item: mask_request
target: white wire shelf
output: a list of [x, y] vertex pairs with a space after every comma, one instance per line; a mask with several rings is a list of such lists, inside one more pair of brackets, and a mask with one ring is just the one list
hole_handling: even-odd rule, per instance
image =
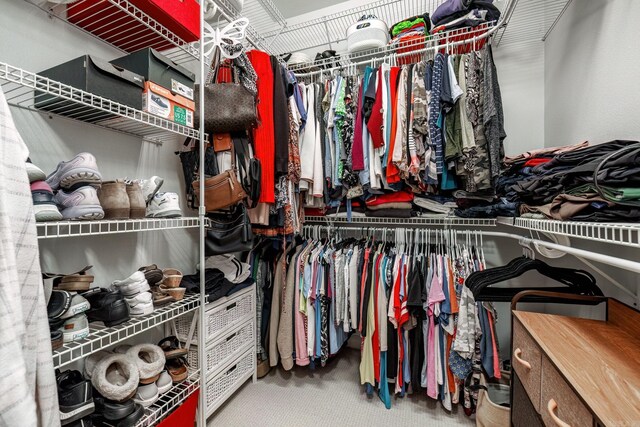
[[118, 220], [84, 221], [63, 221], [57, 222], [37, 223], [38, 238], [43, 239], [100, 235], [128, 233], [163, 230], [197, 228], [200, 220], [196, 217], [183, 217], [181, 218], [150, 218], [140, 219]]
[[297, 73], [319, 70], [321, 68], [332, 68], [338, 61], [341, 66], [352, 64], [359, 64], [368, 61], [373, 61], [377, 58], [389, 57], [394, 55], [398, 58], [409, 57], [410, 62], [417, 62], [421, 60], [425, 51], [434, 49], [439, 46], [445, 49], [453, 49], [457, 46], [467, 44], [471, 46], [475, 43], [480, 46], [480, 41], [497, 23], [491, 22], [472, 27], [464, 28], [441, 32], [436, 34], [430, 35], [422, 39], [417, 39], [383, 47], [350, 53], [343, 53], [337, 58], [329, 58], [309, 63], [304, 63], [287, 66], [289, 69]]
[[485, 219], [463, 218], [433, 215], [434, 216], [425, 216], [409, 218], [398, 218], [386, 217], [382, 218], [374, 217], [352, 217], [351, 223], [345, 218], [336, 218], [325, 216], [305, 216], [305, 225], [343, 225], [358, 224], [381, 225], [422, 225], [445, 226], [496, 226], [496, 220], [492, 219]]
[[116, 344], [164, 323], [195, 310], [199, 307], [200, 295], [190, 295], [181, 300], [155, 309], [153, 313], [144, 316], [134, 317], [122, 324], [112, 327], [103, 327], [100, 323], [90, 324], [90, 333], [87, 338], [66, 344], [53, 352], [53, 366], [57, 368], [81, 359], [93, 353], [112, 345]]
[[335, 44], [345, 40], [347, 29], [363, 15], [373, 15], [385, 22], [390, 26], [403, 19], [428, 12], [432, 12], [445, 0], [380, 0], [310, 20], [289, 25], [281, 29], [277, 29], [264, 33], [264, 38], [271, 44], [273, 51], [279, 54], [321, 47], [327, 45], [331, 47]]
[[[145, 410], [145, 414], [136, 425], [136, 427], [147, 427], [156, 425], [184, 402], [195, 392], [199, 389], [199, 370], [193, 370], [187, 379], [180, 383], [174, 385], [171, 390], [161, 395], [158, 401]], [[183, 420], [185, 425], [191, 425], [193, 420]]]
[[582, 239], [631, 247], [640, 248], [640, 224], [624, 223], [597, 223], [585, 222], [563, 221], [541, 219], [523, 218], [498, 218], [498, 223], [528, 230], [565, 236]]
[[[103, 127], [127, 134], [137, 136], [154, 143], [173, 142], [177, 136], [191, 137], [198, 139], [199, 131], [127, 106], [19, 68], [0, 61], [0, 84], [9, 104], [13, 106], [40, 112], [44, 114], [53, 114]], [[45, 111], [35, 107], [36, 103], [44, 99], [48, 99]], [[55, 98], [51, 101], [52, 94]]]
[[[177, 35], [168, 29], [127, 0], [103, 0], [99, 2], [92, 0], [78, 0], [69, 4], [55, 4], [42, 0], [25, 0], [46, 12], [52, 17], [58, 18], [124, 52], [133, 52], [148, 47], [164, 52], [163, 54], [177, 63], [182, 63], [200, 59], [197, 44], [186, 42]], [[93, 32], [89, 32], [83, 26], [90, 25]]]

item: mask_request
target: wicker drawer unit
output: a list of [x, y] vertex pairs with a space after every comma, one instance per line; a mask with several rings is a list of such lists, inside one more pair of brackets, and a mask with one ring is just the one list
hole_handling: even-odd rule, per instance
[[[229, 297], [225, 297], [207, 305], [205, 315], [205, 342], [208, 344], [234, 330], [241, 324], [255, 316], [256, 305], [255, 300], [255, 284]], [[186, 342], [188, 338], [194, 314], [180, 317], [176, 322], [178, 336], [181, 341]], [[196, 345], [198, 341], [199, 326], [195, 326], [195, 331], [192, 336], [191, 343]]]
[[255, 349], [253, 346], [252, 349], [244, 353], [241, 357], [224, 367], [213, 379], [209, 380], [206, 386], [206, 416], [209, 417], [248, 379], [254, 375], [256, 368], [256, 358]]
[[[255, 341], [256, 325], [252, 318], [235, 330], [230, 330], [223, 336], [207, 347], [206, 352], [206, 362], [204, 368], [209, 379], [230, 362], [236, 359], [243, 354], [246, 350], [255, 348], [256, 340]], [[193, 345], [189, 349], [188, 358], [190, 366], [200, 366], [198, 358], [198, 347]]]

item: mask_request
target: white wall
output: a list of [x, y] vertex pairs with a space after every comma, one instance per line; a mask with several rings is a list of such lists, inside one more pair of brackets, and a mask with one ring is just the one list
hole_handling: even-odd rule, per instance
[[544, 82], [544, 43], [536, 40], [507, 44], [501, 44], [494, 48], [494, 58], [497, 69], [502, 97], [505, 120], [505, 128], [507, 136], [504, 143], [506, 156], [515, 155], [531, 149], [542, 147], [544, 143]]
[[640, 15], [640, 2], [625, 0], [601, 0], [597, 1], [573, 1], [545, 43], [545, 146], [553, 146], [575, 143], [585, 140], [597, 143], [618, 139], [640, 139], [640, 120], [638, 120], [640, 84], [639, 74], [640, 58], [637, 54], [640, 31], [636, 18]]
[[[104, 179], [162, 176], [165, 180], [162, 190], [181, 192], [184, 186], [179, 158], [173, 153], [181, 142], [167, 143], [161, 146], [142, 141], [138, 138], [71, 120], [22, 109], [11, 108], [18, 128], [30, 151], [32, 161], [47, 173], [53, 171], [59, 161], [68, 160], [80, 151], [88, 151], [95, 155]], [[123, 235], [41, 240], [41, 263], [44, 271], [57, 272], [73, 272], [87, 265], [94, 265], [95, 286], [108, 286], [112, 280], [126, 277], [141, 266], [155, 263], [162, 267], [176, 267], [186, 274], [194, 272], [197, 261], [197, 231], [173, 230], [162, 232], [149, 232]], [[50, 19], [45, 12], [23, 1], [3, 1], [0, 16], [0, 61], [34, 72], [40, 71], [87, 53], [109, 60], [121, 55], [119, 51], [57, 19]], [[191, 216], [196, 214], [186, 210]]]

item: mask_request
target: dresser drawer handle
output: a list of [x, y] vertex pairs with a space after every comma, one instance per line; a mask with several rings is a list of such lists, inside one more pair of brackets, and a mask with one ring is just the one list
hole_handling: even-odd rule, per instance
[[518, 348], [514, 350], [514, 356], [515, 360], [528, 370], [531, 370], [532, 368], [531, 364], [525, 360], [521, 358], [522, 350]]
[[553, 399], [550, 399], [547, 406], [547, 409], [550, 416], [554, 422], [556, 426], [561, 427], [571, 427], [570, 425], [560, 419], [555, 413], [556, 410], [558, 406], [557, 402]]

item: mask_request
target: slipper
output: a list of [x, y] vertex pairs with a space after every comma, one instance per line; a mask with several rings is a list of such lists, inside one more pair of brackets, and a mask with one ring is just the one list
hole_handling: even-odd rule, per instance
[[85, 291], [89, 289], [94, 280], [94, 276], [85, 274], [87, 271], [93, 267], [91, 266], [87, 266], [79, 271], [70, 274], [48, 273], [43, 273], [43, 279], [53, 279], [53, 287], [58, 290], [75, 291]]
[[91, 379], [96, 366], [99, 361], [113, 354], [112, 352], [105, 350], [101, 350], [91, 354], [85, 359], [84, 374], [85, 378]]
[[139, 378], [140, 384], [149, 384], [155, 382], [158, 378], [163, 369], [166, 360], [164, 353], [160, 347], [150, 344], [139, 344], [131, 347], [126, 353], [127, 357], [135, 363], [138, 368], [140, 380]]
[[123, 402], [133, 397], [138, 386], [139, 380], [139, 373], [135, 364], [130, 358], [125, 355], [119, 354], [112, 354], [97, 362], [93, 372], [91, 382], [101, 395], [107, 399], [119, 402]]
[[155, 383], [151, 383], [146, 385], [139, 385], [138, 389], [134, 398], [135, 403], [140, 404], [146, 408], [150, 406], [158, 400], [159, 396], [159, 392], [158, 388]]
[[177, 383], [185, 380], [188, 376], [188, 367], [189, 365], [185, 357], [180, 357], [169, 360], [166, 364], [166, 368], [172, 379], [174, 383]]
[[162, 281], [163, 279], [163, 275], [162, 270], [159, 269], [155, 263], [150, 265], [141, 267], [138, 271], [142, 271], [144, 274], [146, 279], [150, 286], [152, 286]]
[[180, 347], [180, 342], [176, 336], [169, 336], [159, 341], [158, 346], [164, 351], [165, 359], [170, 360], [176, 358], [185, 356], [188, 354], [188, 350]]
[[179, 270], [171, 268], [167, 268], [162, 270], [163, 275], [163, 279], [160, 285], [163, 285], [167, 288], [174, 288], [179, 287], [182, 280], [183, 274]]

